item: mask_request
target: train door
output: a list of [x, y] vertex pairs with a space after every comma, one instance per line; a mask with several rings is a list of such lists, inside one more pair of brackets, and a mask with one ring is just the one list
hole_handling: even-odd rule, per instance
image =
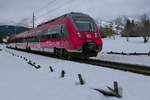
[[67, 49], [67, 48], [68, 44], [67, 46], [68, 42], [67, 39], [68, 35], [67, 28], [66, 30], [66, 25], [62, 25], [61, 28], [61, 38], [62, 38], [61, 42], [61, 46], [66, 49]]
[[64, 48], [64, 38], [63, 40], [64, 34], [64, 25], [61, 25], [61, 43], [60, 43], [62, 48]]

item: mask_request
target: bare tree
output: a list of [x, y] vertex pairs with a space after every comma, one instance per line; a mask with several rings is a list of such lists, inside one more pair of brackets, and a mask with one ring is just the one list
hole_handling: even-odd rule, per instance
[[148, 16], [144, 14], [141, 18], [140, 22], [141, 20], [140, 24], [139, 24], [137, 29], [139, 30], [140, 34], [143, 38], [144, 39], [144, 43], [147, 43], [150, 37], [150, 21], [148, 17], [146, 17]]

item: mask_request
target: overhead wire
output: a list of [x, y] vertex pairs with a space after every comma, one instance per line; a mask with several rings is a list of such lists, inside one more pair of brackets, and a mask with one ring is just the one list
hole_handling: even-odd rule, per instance
[[[49, 13], [56, 12], [56, 10], [61, 9], [63, 7], [64, 9], [65, 6], [70, 4], [74, 2], [71, 0], [66, 0], [68, 1], [64, 3], [66, 4], [64, 5], [60, 7], [61, 6], [57, 7], [53, 8], [54, 9], [49, 10], [45, 13], [36, 17], [36, 20], [42, 17], [47, 15]], [[61, 5], [62, 5], [62, 4], [61, 3]]]
[[34, 11], [35, 13], [45, 9], [46, 8], [50, 5], [57, 1], [58, 0], [53, 0], [47, 3], [42, 7]]
[[[65, 6], [70, 4], [74, 2], [75, 1], [69, 0], [66, 1], [62, 3], [64, 4], [60, 3], [58, 4], [60, 5], [56, 5], [58, 6], [49, 10], [45, 13], [38, 16], [36, 17], [35, 15], [35, 21], [43, 17], [44, 15], [45, 17], [48, 13], [52, 13], [57, 11], [56, 10], [64, 8]], [[42, 7], [34, 11], [34, 13], [38, 13], [43, 10], [45, 9], [50, 5], [54, 4], [57, 0], [53, 0], [47, 3]], [[32, 23], [33, 21], [32, 20], [28, 23]], [[40, 24], [39, 22], [38, 24]]]
[[[33, 12], [33, 13], [37, 13], [45, 9], [50, 5], [57, 1], [58, 0], [52, 0], [50, 1], [40, 8], [34, 11]], [[25, 27], [29, 27], [30, 25], [30, 27], [33, 26], [29, 24], [33, 23], [33, 20], [31, 20], [27, 23], [29, 23], [28, 26]], [[31, 16], [29, 16], [25, 18], [30, 19], [31, 19]], [[15, 23], [17, 24], [22, 24], [21, 20], [20, 22]]]

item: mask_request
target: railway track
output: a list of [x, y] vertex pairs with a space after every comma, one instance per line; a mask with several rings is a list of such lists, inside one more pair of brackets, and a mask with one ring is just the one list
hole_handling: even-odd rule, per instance
[[110, 68], [121, 70], [126, 71], [133, 72], [138, 74], [142, 74], [145, 75], [150, 76], [150, 66], [147, 66], [135, 64], [129, 64], [117, 62], [107, 61], [92, 59], [85, 60], [79, 59], [81, 60], [77, 60], [77, 62], [81, 62], [82, 63], [83, 62], [87, 64], [97, 65], [98, 66]]
[[[86, 59], [88, 60], [77, 58], [79, 59], [72, 59], [69, 61], [73, 61], [75, 62], [89, 64], [103, 67], [108, 68], [116, 69], [118, 70], [127, 71], [139, 74], [141, 74], [145, 75], [150, 76], [150, 66], [147, 66], [135, 64], [129, 64], [118, 62], [107, 61], [92, 59]], [[60, 58], [59, 58], [53, 54], [49, 53], [37, 52], [38, 51], [33, 51], [28, 53], [32, 53], [45, 56], [51, 57], [59, 59], [62, 59]], [[27, 52], [26, 50], [22, 50], [18, 49], [17, 50]], [[15, 50], [17, 49], [15, 49], [13, 49]]]
[[137, 55], [135, 56], [141, 55], [145, 55], [150, 56], [150, 52], [144, 53], [136, 53], [138, 52], [130, 53], [121, 52], [117, 52], [109, 51], [111, 52], [107, 52], [107, 54], [111, 54], [124, 55]]

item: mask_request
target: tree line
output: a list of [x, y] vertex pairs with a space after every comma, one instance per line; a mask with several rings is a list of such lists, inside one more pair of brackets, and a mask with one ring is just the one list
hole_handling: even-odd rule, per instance
[[150, 20], [148, 16], [144, 14], [145, 15], [141, 16], [140, 21], [135, 23], [133, 19], [132, 21], [128, 19], [125, 26], [123, 33], [123, 36], [127, 37], [127, 42], [128, 40], [128, 38], [131, 37], [140, 37], [138, 36], [143, 37], [144, 41], [144, 43], [147, 43], [150, 37]]
[[113, 27], [111, 23], [110, 25], [106, 25], [105, 27], [100, 27], [100, 30], [102, 34], [101, 35], [102, 38], [110, 37], [116, 34], [114, 30], [113, 31]]
[[8, 35], [9, 37], [9, 35], [5, 33], [4, 35], [4, 33], [0, 33], [0, 43], [2, 43], [4, 38], [6, 38]]

